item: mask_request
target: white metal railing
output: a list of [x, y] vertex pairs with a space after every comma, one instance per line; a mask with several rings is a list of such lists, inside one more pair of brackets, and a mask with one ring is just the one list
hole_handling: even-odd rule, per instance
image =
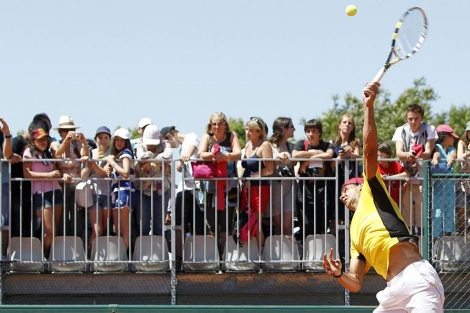
[[[8, 172], [8, 226], [2, 228], [8, 237], [9, 252], [4, 256], [11, 264], [10, 270], [21, 271], [153, 271], [184, 270], [234, 271], [239, 270], [321, 270], [321, 256], [332, 247], [347, 266], [349, 258], [349, 224], [351, 215], [339, 200], [342, 182], [359, 174], [361, 160], [344, 161], [333, 159], [324, 161], [324, 165], [332, 167], [331, 176], [284, 176], [240, 179], [236, 177], [207, 179], [202, 182], [200, 189], [187, 190], [177, 193], [176, 187], [182, 174], [177, 174], [173, 161], [162, 161], [171, 163], [169, 167], [162, 166], [162, 177], [136, 177], [132, 179], [135, 186], [140, 186], [142, 182], [149, 182], [153, 191], [149, 194], [137, 189], [129, 211], [126, 215], [118, 214], [116, 209], [112, 209], [112, 195], [103, 195], [100, 200], [105, 209], [100, 208], [97, 202], [97, 196], [93, 195], [93, 205], [87, 208], [81, 208], [68, 197], [74, 197], [74, 192], [67, 191], [59, 201], [65, 204], [61, 212], [52, 209], [53, 218], [59, 213], [57, 228], [53, 228], [53, 238], [50, 251], [45, 247], [44, 238], [46, 227], [33, 207], [34, 195], [28, 184], [38, 180], [11, 177], [11, 164], [5, 160], [1, 160]], [[243, 181], [268, 181], [270, 199], [264, 213], [256, 212], [257, 220], [263, 225], [263, 235], [241, 245], [233, 238], [233, 225], [238, 221]], [[422, 235], [419, 231], [429, 218], [423, 214], [422, 203], [428, 192], [423, 190], [422, 177], [413, 183], [408, 178], [394, 178], [385, 177], [384, 181], [397, 201], [404, 210], [404, 218], [418, 235]], [[208, 188], [206, 182], [216, 182], [221, 180], [234, 181], [234, 189], [223, 190], [225, 210], [217, 210], [213, 204], [214, 199], [220, 195], [217, 183], [213, 184], [214, 189]], [[128, 219], [129, 245], [125, 245], [121, 239], [121, 219]], [[91, 184], [101, 181], [109, 185], [113, 178], [88, 178]], [[77, 177], [66, 188], [73, 187], [83, 179]], [[171, 181], [167, 182], [164, 177], [171, 166]], [[430, 247], [420, 246], [422, 252], [435, 248], [431, 242]], [[47, 215], [49, 209], [40, 209], [41, 216]], [[466, 201], [463, 218], [467, 219]], [[62, 178], [48, 180], [60, 181], [64, 191]], [[97, 231], [93, 221], [100, 221]], [[46, 161], [42, 160], [24, 160], [24, 162]], [[63, 160], [47, 160], [57, 162]]]

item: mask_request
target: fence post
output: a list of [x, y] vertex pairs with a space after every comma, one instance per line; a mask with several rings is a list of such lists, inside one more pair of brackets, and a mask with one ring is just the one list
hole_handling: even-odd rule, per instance
[[431, 260], [432, 256], [432, 249], [430, 249], [429, 241], [430, 231], [430, 224], [432, 220], [431, 212], [433, 212], [429, 209], [429, 205], [433, 202], [430, 201], [431, 193], [429, 189], [431, 185], [430, 178], [430, 172], [429, 161], [423, 161], [423, 191], [422, 214], [421, 218], [423, 219], [421, 236], [422, 238], [422, 250], [424, 250], [426, 254], [424, 257], [428, 260]]

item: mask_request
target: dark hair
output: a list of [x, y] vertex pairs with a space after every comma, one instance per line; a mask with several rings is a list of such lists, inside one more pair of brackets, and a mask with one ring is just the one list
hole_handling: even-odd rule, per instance
[[30, 140], [30, 142], [28, 145], [28, 146], [30, 149], [31, 155], [34, 157], [39, 158], [39, 153], [43, 153], [46, 158], [49, 159], [53, 159], [52, 154], [50, 150], [50, 146], [52, 141], [50, 137], [51, 136], [47, 136], [47, 145], [45, 150], [43, 151], [39, 151], [41, 150], [37, 149], [36, 145], [33, 144], [34, 140], [35, 139]]
[[95, 149], [97, 148], [97, 144], [96, 143], [93, 139], [87, 138], [86, 141], [89, 148], [89, 150]]
[[284, 133], [282, 129], [282, 127], [288, 127], [292, 124], [292, 120], [291, 118], [283, 117], [278, 117], [273, 123], [272, 129], [273, 133], [269, 141], [272, 144], [277, 143], [281, 140], [284, 135]]
[[412, 104], [408, 106], [407, 109], [406, 113], [410, 112], [419, 113], [424, 119], [424, 115], [425, 111], [424, 107], [418, 104]]
[[34, 120], [29, 124], [28, 129], [28, 131], [30, 134], [33, 129], [42, 128], [47, 132], [49, 132], [50, 131], [49, 126], [45, 120], [42, 120], [38, 119], [40, 120]]
[[306, 132], [308, 128], [313, 128], [318, 130], [321, 135], [322, 133], [322, 125], [320, 121], [315, 119], [310, 119], [312, 120], [307, 121], [305, 125], [304, 126], [304, 132]]
[[50, 125], [52, 125], [51, 121], [49, 117], [46, 113], [39, 113], [34, 116], [32, 122], [35, 123], [44, 123], [43, 127], [48, 133], [50, 130]]
[[438, 139], [436, 140], [436, 144], [441, 144], [446, 137], [451, 135], [450, 134], [449, 132], [438, 132], [437, 135], [438, 135]]
[[131, 139], [124, 139], [125, 141], [125, 147], [121, 150], [118, 151], [115, 146], [115, 140], [116, 136], [113, 136], [112, 142], [111, 145], [110, 154], [115, 156], [117, 159], [125, 149], [127, 149], [131, 152], [132, 158], [134, 158], [134, 154], [132, 150], [132, 146], [130, 140]]
[[378, 147], [378, 151], [379, 151], [386, 154], [390, 157], [392, 156], [392, 151], [391, 146], [387, 143], [380, 143]]

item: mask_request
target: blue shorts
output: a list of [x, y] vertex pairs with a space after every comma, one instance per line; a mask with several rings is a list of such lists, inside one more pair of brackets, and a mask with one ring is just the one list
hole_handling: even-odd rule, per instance
[[53, 204], [55, 206], [59, 206], [63, 205], [63, 193], [61, 189], [57, 189], [55, 190], [46, 192], [43, 194], [36, 194], [36, 192], [33, 196], [33, 206], [35, 211], [39, 211], [43, 208], [45, 209], [52, 208]]
[[123, 207], [128, 206], [131, 211], [136, 200], [136, 196], [135, 191], [125, 190], [120, 190], [116, 192], [113, 192], [112, 199], [112, 205], [113, 209], [119, 209]]
[[1, 226], [8, 226], [9, 224], [9, 195], [10, 191], [8, 183], [2, 183], [2, 187], [1, 208], [2, 209], [1, 214], [2, 214], [1, 219]]
[[93, 201], [93, 206], [88, 209], [108, 209], [113, 205], [111, 201], [111, 197], [109, 195], [99, 194], [94, 194], [92, 195]]

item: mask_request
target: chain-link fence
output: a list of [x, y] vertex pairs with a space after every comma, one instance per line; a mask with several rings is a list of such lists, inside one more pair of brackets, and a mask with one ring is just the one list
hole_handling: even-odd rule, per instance
[[437, 164], [428, 163], [427, 169], [429, 170], [427, 177], [429, 178], [424, 194], [429, 203], [429, 211], [427, 217], [429, 248], [425, 251], [437, 270], [446, 289], [446, 308], [470, 308], [470, 298], [468, 292], [470, 285], [469, 281], [470, 275], [470, 230], [469, 226], [470, 200], [470, 177], [466, 169], [466, 162], [455, 162], [451, 164], [446, 161], [442, 161]]

